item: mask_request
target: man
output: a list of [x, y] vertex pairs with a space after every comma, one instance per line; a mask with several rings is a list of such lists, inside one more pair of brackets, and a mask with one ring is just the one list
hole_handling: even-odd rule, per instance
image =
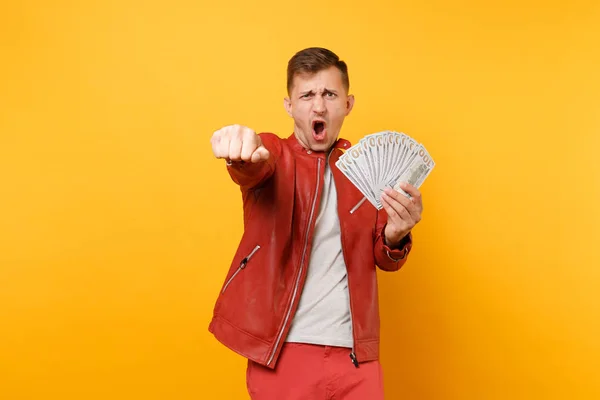
[[244, 233], [216, 303], [209, 329], [223, 344], [248, 359], [247, 378], [248, 391], [253, 399], [319, 399], [372, 400], [383, 399], [382, 375], [379, 361], [379, 315], [376, 266], [385, 271], [396, 271], [405, 263], [412, 244], [411, 229], [421, 220], [422, 202], [418, 189], [404, 183], [400, 187], [410, 194], [410, 199], [389, 188], [382, 196], [383, 209], [379, 211], [371, 205], [335, 165], [343, 150], [350, 147], [349, 142], [338, 137], [345, 118], [352, 110], [355, 98], [349, 94], [348, 66], [331, 51], [321, 48], [309, 48], [296, 53], [288, 63], [286, 111], [294, 120], [294, 133], [284, 140], [270, 133], [257, 134], [249, 128], [236, 125], [223, 128], [214, 133], [211, 139], [214, 156], [225, 159], [230, 177], [241, 187], [244, 215]]

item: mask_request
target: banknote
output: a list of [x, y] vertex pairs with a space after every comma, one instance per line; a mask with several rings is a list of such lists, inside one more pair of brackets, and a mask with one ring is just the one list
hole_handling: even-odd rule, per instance
[[360, 141], [345, 152], [335, 164], [345, 176], [350, 180], [372, 205], [378, 209], [382, 209], [381, 197], [383, 190], [387, 187], [393, 188], [409, 198], [411, 196], [399, 187], [400, 182], [407, 182], [419, 189], [435, 166], [435, 162], [424, 146], [405, 133], [393, 131], [383, 131], [364, 136]]

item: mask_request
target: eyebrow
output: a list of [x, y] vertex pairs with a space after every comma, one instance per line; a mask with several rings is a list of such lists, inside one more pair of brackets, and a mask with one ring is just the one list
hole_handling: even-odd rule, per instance
[[[322, 91], [325, 93], [329, 92], [335, 94], [339, 93], [335, 90], [326, 88]], [[300, 95], [310, 94], [311, 93], [315, 93], [315, 91], [311, 89], [306, 91], [300, 92]]]

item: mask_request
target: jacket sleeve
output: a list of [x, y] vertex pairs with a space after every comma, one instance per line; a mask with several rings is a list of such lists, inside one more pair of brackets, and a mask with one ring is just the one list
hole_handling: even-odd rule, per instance
[[271, 177], [275, 169], [275, 166], [280, 155], [281, 149], [280, 138], [273, 134], [269, 133], [260, 133], [263, 146], [269, 151], [271, 157], [266, 161], [257, 163], [243, 162], [244, 161], [227, 163], [227, 169], [233, 181], [239, 185], [243, 191], [249, 190], [259, 186]]
[[393, 249], [386, 245], [384, 235], [385, 227], [387, 224], [387, 214], [384, 209], [378, 211], [375, 231], [374, 256], [376, 264], [381, 270], [388, 271], [398, 271], [405, 263], [412, 246], [412, 233], [410, 232], [402, 239], [398, 246]]

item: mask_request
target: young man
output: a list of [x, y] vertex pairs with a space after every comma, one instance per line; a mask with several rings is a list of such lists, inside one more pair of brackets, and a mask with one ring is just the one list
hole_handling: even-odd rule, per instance
[[211, 140], [214, 156], [226, 159], [229, 176], [241, 187], [244, 215], [244, 233], [216, 303], [209, 329], [224, 345], [248, 359], [247, 384], [251, 398], [260, 400], [317, 399], [374, 400], [383, 399], [382, 373], [379, 361], [379, 314], [376, 267], [386, 271], [396, 271], [405, 263], [412, 244], [411, 229], [421, 220], [422, 202], [419, 190], [407, 184], [400, 187], [412, 196], [408, 198], [393, 190], [386, 190], [382, 197], [383, 209], [379, 211], [367, 202], [360, 203], [364, 196], [334, 165], [344, 149], [350, 148], [349, 142], [338, 137], [345, 118], [352, 110], [355, 98], [349, 94], [348, 66], [330, 51], [322, 48], [309, 48], [296, 53], [288, 63], [286, 110], [294, 122], [294, 133], [284, 140], [270, 133], [257, 134], [249, 128], [236, 125], [223, 128], [214, 133]]

